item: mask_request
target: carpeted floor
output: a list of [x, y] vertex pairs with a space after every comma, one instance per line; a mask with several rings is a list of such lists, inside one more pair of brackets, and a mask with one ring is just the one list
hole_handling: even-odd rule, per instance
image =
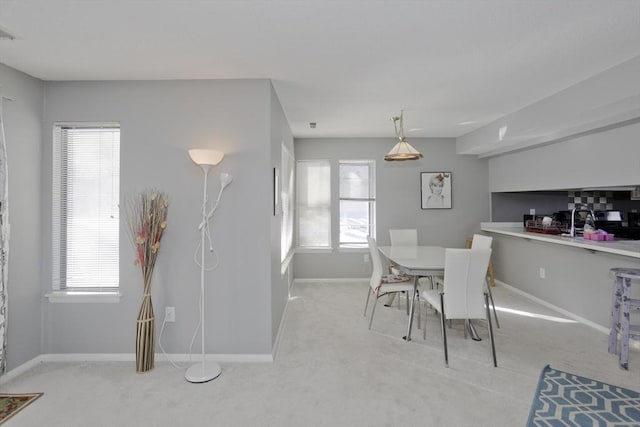
[[[455, 324], [449, 333], [450, 369], [444, 366], [438, 317], [430, 311], [426, 341], [422, 339], [421, 330], [415, 329], [413, 342], [403, 342], [407, 319], [403, 309], [378, 305], [372, 331], [367, 330], [367, 320], [362, 316], [367, 284], [326, 283], [295, 285], [276, 359], [274, 363], [222, 363], [223, 374], [214, 381], [202, 384], [186, 383], [183, 373], [158, 357], [155, 370], [147, 374], [136, 374], [133, 362], [44, 363], [3, 386], [3, 392], [44, 391], [45, 395], [11, 419], [10, 427], [129, 427], [218, 426], [239, 427], [352, 427], [473, 426], [510, 427], [526, 425], [541, 370], [548, 364], [555, 368], [633, 389], [640, 383], [640, 353], [636, 348], [630, 353], [630, 371], [620, 370], [616, 356], [607, 353], [607, 335], [575, 322], [499, 286], [493, 289], [496, 304], [511, 311], [499, 311], [501, 328], [496, 330], [498, 368], [492, 368], [488, 339], [478, 342], [464, 339], [460, 325]], [[486, 328], [479, 323], [476, 328], [482, 337], [486, 337]]]

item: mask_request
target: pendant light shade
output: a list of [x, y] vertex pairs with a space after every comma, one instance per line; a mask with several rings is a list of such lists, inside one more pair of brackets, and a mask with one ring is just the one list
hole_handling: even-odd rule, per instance
[[385, 156], [383, 160], [392, 161], [417, 160], [424, 156], [420, 153], [412, 146], [404, 140], [399, 141]]
[[407, 142], [404, 135], [403, 124], [403, 113], [401, 110], [401, 115], [392, 117], [398, 141], [394, 147], [385, 155], [384, 160], [389, 161], [395, 161], [416, 160], [421, 158], [424, 156]]

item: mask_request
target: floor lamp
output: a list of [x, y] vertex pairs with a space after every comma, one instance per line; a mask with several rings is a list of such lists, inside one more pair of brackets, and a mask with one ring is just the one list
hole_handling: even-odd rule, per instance
[[214, 251], [209, 232], [209, 220], [217, 208], [220, 201], [224, 188], [233, 181], [231, 175], [225, 173], [221, 173], [220, 178], [220, 190], [216, 201], [207, 213], [207, 180], [210, 169], [221, 162], [224, 157], [224, 153], [215, 150], [199, 149], [190, 149], [189, 154], [192, 160], [201, 167], [204, 173], [204, 180], [203, 201], [201, 210], [202, 214], [202, 220], [198, 228], [201, 234], [201, 244], [200, 248], [201, 252], [200, 265], [201, 270], [200, 283], [200, 318], [201, 336], [202, 358], [201, 363], [196, 364], [187, 369], [185, 376], [186, 380], [193, 383], [202, 383], [212, 380], [221, 374], [221, 368], [219, 364], [215, 362], [206, 363], [205, 352], [205, 321], [204, 298], [205, 270], [205, 239], [209, 239], [210, 250]]

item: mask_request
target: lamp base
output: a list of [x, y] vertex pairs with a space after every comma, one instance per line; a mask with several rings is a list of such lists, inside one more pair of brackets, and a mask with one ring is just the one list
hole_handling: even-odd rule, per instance
[[221, 367], [218, 363], [214, 362], [209, 362], [205, 365], [204, 363], [199, 363], [188, 368], [185, 374], [185, 379], [192, 383], [202, 383], [210, 381], [218, 377], [221, 373]]

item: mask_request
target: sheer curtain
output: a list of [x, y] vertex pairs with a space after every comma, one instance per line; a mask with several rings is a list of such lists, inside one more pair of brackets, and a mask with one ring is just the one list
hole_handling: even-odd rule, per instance
[[7, 324], [7, 286], [8, 270], [9, 238], [8, 231], [9, 227], [8, 216], [8, 181], [7, 158], [6, 142], [4, 129], [3, 103], [6, 98], [0, 92], [0, 271], [0, 375], [6, 371]]

